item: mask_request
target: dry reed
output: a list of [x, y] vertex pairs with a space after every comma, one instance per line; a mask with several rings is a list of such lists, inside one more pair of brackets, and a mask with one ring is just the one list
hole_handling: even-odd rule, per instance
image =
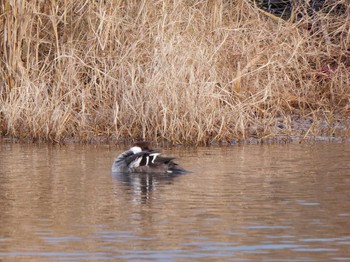
[[[23, 139], [53, 141], [91, 141], [103, 136], [117, 140], [142, 139], [189, 144], [199, 144], [237, 139], [276, 137], [279, 133], [291, 137], [297, 128], [295, 123], [296, 119], [312, 119], [312, 128], [307, 129], [307, 134], [317, 135], [324, 120], [334, 129], [334, 121], [346, 118], [349, 114], [350, 88], [350, 6], [344, 12], [333, 14], [331, 5], [326, 11], [308, 15], [301, 8], [294, 11], [304, 14], [296, 20], [294, 13], [288, 22], [266, 14], [250, 2], [244, 0], [232, 1], [191, 1], [183, 0], [169, 1], [123, 0], [105, 1], [33, 0], [13, 1], [5, 0], [1, 2], [0, 31], [0, 135]], [[334, 7], [343, 2], [339, 0], [333, 3]]]

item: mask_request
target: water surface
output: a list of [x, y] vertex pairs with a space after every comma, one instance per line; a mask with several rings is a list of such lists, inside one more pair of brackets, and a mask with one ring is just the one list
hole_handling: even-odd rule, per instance
[[124, 148], [105, 146], [83, 146], [77, 145], [61, 146], [0, 144], [0, 261], [190, 261], [350, 261], [350, 144], [316, 144], [258, 145], [198, 148], [194, 149], [169, 149], [162, 151], [165, 155], [177, 157], [179, 163], [193, 172], [182, 176], [138, 175], [119, 176], [111, 173], [111, 164], [116, 154], [121, 152]]

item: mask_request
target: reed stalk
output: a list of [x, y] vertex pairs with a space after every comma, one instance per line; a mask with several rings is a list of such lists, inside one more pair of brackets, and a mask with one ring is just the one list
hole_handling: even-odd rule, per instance
[[303, 14], [297, 19], [295, 14], [288, 22], [268, 15], [246, 0], [230, 1], [204, 1], [169, 0], [157, 1], [135, 0], [91, 1], [85, 0], [15, 1], [3, 0], [0, 7], [0, 135], [23, 139], [57, 142], [75, 140], [87, 142], [102, 137], [119, 141], [124, 140], [143, 139], [188, 144], [205, 144], [215, 141], [230, 141], [238, 139], [273, 137], [282, 133], [289, 136], [296, 131], [292, 119], [302, 118], [315, 120], [312, 127], [313, 133], [318, 129], [316, 125], [331, 116], [341, 120], [349, 117], [350, 93], [350, 7], [346, 5], [341, 13], [333, 11], [342, 1], [333, 1], [327, 10], [309, 16], [301, 7], [293, 12]]

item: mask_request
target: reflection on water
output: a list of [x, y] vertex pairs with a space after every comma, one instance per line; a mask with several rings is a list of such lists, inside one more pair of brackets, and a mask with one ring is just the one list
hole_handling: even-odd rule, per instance
[[111, 167], [114, 157], [124, 149], [105, 146], [62, 146], [0, 144], [0, 261], [97, 261], [104, 260], [111, 261], [119, 259], [126, 261], [185, 261], [192, 260], [210, 261], [214, 259], [228, 261], [350, 261], [350, 176], [349, 145], [341, 144], [240, 146], [165, 150], [164, 154], [177, 156], [180, 164], [193, 173], [176, 176], [153, 174], [111, 174]]
[[124, 185], [125, 193], [131, 195], [132, 199], [132, 202], [135, 202], [139, 204], [144, 204], [148, 201], [152, 201], [153, 198], [152, 195], [157, 189], [157, 187], [167, 184], [172, 184], [174, 179], [179, 176], [184, 174], [168, 174], [150, 173], [152, 174], [144, 173], [134, 173], [130, 174], [124, 173], [112, 173], [113, 178], [120, 182], [120, 185]]

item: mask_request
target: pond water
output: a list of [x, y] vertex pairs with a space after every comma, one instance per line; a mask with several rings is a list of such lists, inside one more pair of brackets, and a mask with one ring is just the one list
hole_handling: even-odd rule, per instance
[[71, 145], [65, 146], [0, 144], [0, 261], [208, 261], [350, 261], [350, 144], [317, 143], [313, 144], [260, 145], [168, 149], [163, 151], [164, 155], [177, 157], [178, 162], [193, 173], [178, 176], [140, 175], [119, 176], [111, 174], [111, 165], [115, 156], [125, 149], [112, 146]]

